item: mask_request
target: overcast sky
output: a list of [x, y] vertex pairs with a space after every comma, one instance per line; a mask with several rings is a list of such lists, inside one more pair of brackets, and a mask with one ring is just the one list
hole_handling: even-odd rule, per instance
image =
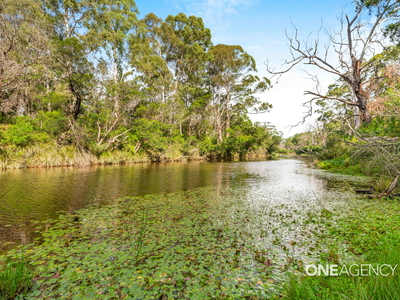
[[[210, 28], [214, 45], [220, 44], [239, 45], [256, 59], [259, 75], [269, 77], [264, 64], [267, 60], [278, 69], [283, 59], [290, 58], [284, 29], [287, 29], [289, 34], [293, 33], [291, 22], [298, 28], [300, 37], [305, 39], [310, 32], [316, 33], [323, 23], [323, 28], [338, 28], [337, 18], [344, 10], [350, 16], [354, 15], [354, 7], [351, 1], [337, 0], [333, 1], [299, 0], [264, 1], [256, 0], [137, 0], [137, 5], [142, 17], [151, 12], [164, 19], [169, 15], [175, 15], [181, 12], [202, 17], [206, 27]], [[250, 117], [253, 121], [270, 122], [287, 137], [304, 130], [304, 126], [295, 127], [290, 132], [288, 126], [296, 124], [302, 119], [302, 115], [305, 110], [301, 104], [310, 98], [303, 95], [304, 90], [313, 90], [313, 83], [299, 67], [284, 75], [277, 84], [273, 81], [273, 88], [260, 97], [272, 104], [273, 108], [270, 113]], [[321, 73], [320, 80], [324, 91], [335, 80], [332, 76]], [[309, 69], [313, 74], [318, 71], [314, 69]], [[323, 32], [320, 40], [324, 41]]]

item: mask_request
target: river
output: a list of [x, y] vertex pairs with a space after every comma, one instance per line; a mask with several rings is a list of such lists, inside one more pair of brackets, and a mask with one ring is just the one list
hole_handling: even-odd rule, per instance
[[[252, 191], [248, 197], [265, 201], [295, 203], [300, 199], [330, 194], [352, 196], [354, 187], [365, 185], [364, 180], [356, 177], [337, 175], [319, 170], [309, 168], [305, 160], [282, 158], [280, 159], [230, 162], [153, 163], [149, 164], [118, 165], [62, 168], [44, 168], [0, 171], [0, 196], [5, 194], [0, 200], [0, 239], [2, 243], [10, 242], [11, 245], [31, 243], [37, 236], [34, 231], [32, 221], [43, 221], [49, 219], [55, 219], [59, 213], [71, 213], [76, 210], [90, 205], [99, 206], [109, 203], [115, 199], [126, 196], [138, 196], [157, 193], [171, 193], [177, 191], [209, 186], [229, 186], [233, 183], [247, 185]], [[11, 246], [5, 247], [0, 244], [0, 251]]]

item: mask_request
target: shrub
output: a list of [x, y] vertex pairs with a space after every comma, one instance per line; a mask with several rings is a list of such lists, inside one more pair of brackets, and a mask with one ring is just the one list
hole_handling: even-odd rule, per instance
[[2, 138], [2, 142], [6, 144], [13, 144], [19, 146], [27, 146], [33, 139], [33, 126], [30, 121], [30, 120], [25, 117], [16, 117], [16, 123], [8, 128], [3, 134]]
[[391, 184], [392, 181], [389, 179], [381, 177], [377, 180], [376, 181], [373, 185], [374, 188], [377, 193], [382, 193], [386, 192], [389, 188]]
[[65, 117], [61, 111], [53, 111], [51, 112], [40, 112], [36, 118], [36, 126], [40, 129], [54, 136], [58, 136], [59, 135], [65, 131], [68, 124], [67, 118]]
[[15, 117], [15, 123], [7, 128], [0, 137], [0, 144], [16, 145], [17, 146], [24, 147], [34, 143], [35, 142], [42, 142], [47, 140], [47, 134], [36, 131], [34, 127], [33, 120], [27, 117]]

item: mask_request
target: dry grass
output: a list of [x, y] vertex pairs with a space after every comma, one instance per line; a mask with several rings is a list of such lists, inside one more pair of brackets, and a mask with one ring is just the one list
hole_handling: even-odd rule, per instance
[[[59, 145], [55, 143], [53, 144], [39, 144], [26, 147], [12, 147], [3, 150], [3, 155], [0, 155], [0, 169], [15, 169], [41, 167], [55, 167], [78, 166], [100, 165], [113, 164], [126, 164], [152, 162], [152, 160], [146, 153], [138, 153], [134, 154], [130, 151], [116, 150], [109, 152], [104, 152], [98, 157], [88, 151], [82, 151], [71, 145]], [[158, 161], [178, 161], [201, 160], [207, 159], [199, 155], [198, 151], [193, 151], [185, 156], [176, 148], [168, 150]]]

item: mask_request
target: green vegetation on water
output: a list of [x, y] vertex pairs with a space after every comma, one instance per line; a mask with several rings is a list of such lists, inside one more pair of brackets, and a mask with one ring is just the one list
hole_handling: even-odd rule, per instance
[[[246, 200], [249, 191], [244, 186], [231, 189], [217, 187], [170, 194], [118, 199], [114, 204], [100, 208], [91, 207], [79, 211], [73, 215], [61, 215], [59, 221], [51, 220], [38, 224], [37, 228], [44, 236], [39, 245], [27, 245], [24, 250], [24, 257], [29, 263], [25, 270], [35, 270], [35, 277], [29, 292], [21, 292], [27, 300], [42, 297], [53, 299], [265, 299], [287, 297], [291, 299], [339, 299], [345, 295], [351, 299], [396, 299], [380, 297], [380, 294], [397, 295], [399, 275], [382, 278], [318, 277], [305, 277], [304, 266], [309, 263], [396, 263], [398, 259], [400, 220], [400, 204], [398, 200], [345, 200], [344, 204], [337, 204], [323, 209], [332, 199], [313, 200], [302, 209], [309, 212], [304, 214], [289, 205], [275, 205]], [[10, 260], [19, 257], [21, 250], [15, 249], [0, 258], [5, 267]], [[392, 287], [393, 292], [386, 294], [384, 290]]]
[[[46, 231], [43, 225], [38, 227], [45, 237], [43, 244], [25, 251], [28, 258], [37, 273], [34, 289], [26, 295], [26, 299], [35, 299], [41, 296], [57, 299], [186, 299], [195, 297], [196, 299], [258, 297], [277, 295], [279, 290], [275, 283], [281, 281], [273, 273], [275, 262], [272, 256], [268, 258], [267, 253], [253, 249], [247, 239], [250, 235], [243, 226], [248, 216], [236, 211], [239, 197], [244, 195], [242, 190], [233, 191], [229, 190], [222, 191], [212, 188], [205, 188], [187, 192], [181, 192], [168, 195], [151, 195], [143, 197], [118, 199], [115, 204], [96, 210], [90, 208], [79, 211], [76, 215], [61, 216], [59, 222], [53, 222], [52, 228]], [[11, 251], [7, 257], [13, 257], [17, 251]], [[238, 219], [231, 219], [235, 214]]]
[[339, 157], [334, 159], [324, 160], [316, 164], [317, 167], [322, 169], [332, 171], [340, 174], [349, 175], [361, 175], [366, 176], [365, 171], [363, 174], [363, 170], [361, 167], [359, 163], [351, 161], [350, 158]]

